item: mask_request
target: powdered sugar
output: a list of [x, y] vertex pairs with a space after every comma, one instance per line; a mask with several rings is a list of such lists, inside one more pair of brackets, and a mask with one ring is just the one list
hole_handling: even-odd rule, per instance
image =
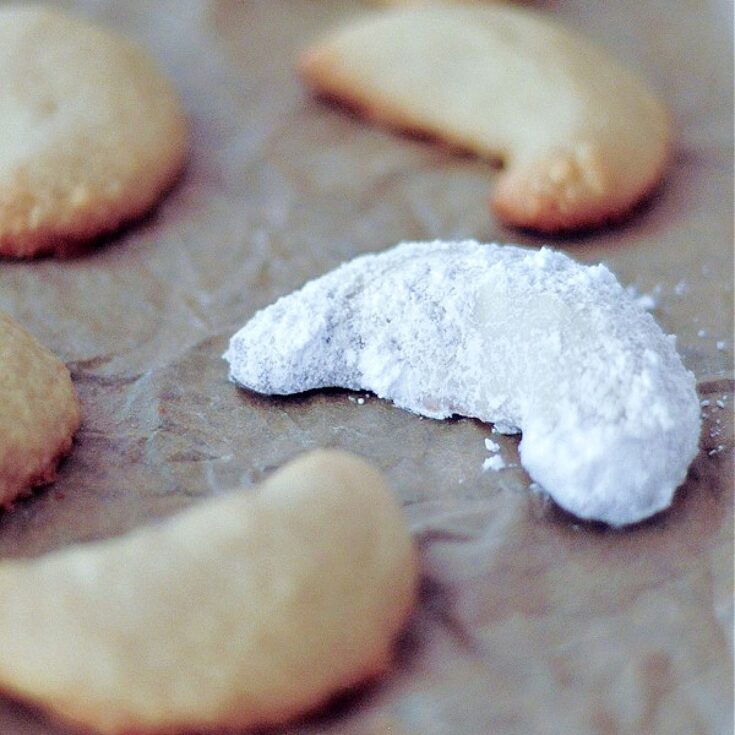
[[482, 470], [485, 471], [489, 470], [498, 471], [507, 467], [506, 463], [499, 453], [501, 448], [500, 445], [488, 438], [484, 438], [485, 449], [492, 454], [484, 460], [482, 466]]
[[647, 311], [653, 311], [657, 308], [659, 299], [661, 292], [661, 286], [657, 285], [652, 293], [640, 293], [635, 285], [630, 285], [626, 287], [626, 291], [636, 302], [640, 307]]
[[411, 411], [437, 419], [456, 414], [476, 417], [507, 429], [522, 428], [521, 459], [528, 472], [563, 506], [580, 517], [601, 519], [616, 525], [634, 522], [668, 506], [696, 451], [700, 426], [699, 407], [692, 374], [683, 367], [673, 343], [603, 265], [585, 267], [551, 249], [536, 250], [465, 242], [405, 243], [383, 253], [359, 256], [256, 314], [232, 339], [226, 355], [232, 380], [259, 393], [287, 394], [329, 386], [371, 391]]
[[494, 442], [488, 438], [485, 438], [484, 443], [485, 447], [487, 451], [495, 453], [500, 451], [500, 445]]
[[505, 461], [503, 459], [499, 454], [495, 454], [485, 459], [482, 466], [483, 471], [490, 470], [498, 471], [506, 467]]

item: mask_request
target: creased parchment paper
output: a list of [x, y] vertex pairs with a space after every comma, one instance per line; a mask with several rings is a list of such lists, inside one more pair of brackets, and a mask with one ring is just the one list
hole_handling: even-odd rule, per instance
[[[194, 153], [178, 186], [149, 218], [72, 261], [0, 262], [0, 308], [12, 314], [68, 363], [82, 399], [84, 423], [74, 450], [55, 484], [0, 515], [0, 556], [32, 556], [70, 543], [109, 536], [169, 514], [204, 497], [251, 485], [306, 448], [329, 445], [356, 451], [382, 467], [400, 497], [422, 552], [422, 600], [398, 649], [397, 670], [383, 681], [280, 733], [345, 735], [718, 734], [732, 733], [733, 484], [732, 21], [729, 2], [538, 2], [536, 7], [597, 40], [649, 79], [672, 108], [676, 131], [675, 153], [666, 181], [651, 202], [622, 226], [551, 242], [584, 262], [605, 261], [623, 282], [654, 298], [656, 319], [676, 336], [685, 363], [694, 371], [706, 406], [700, 453], [671, 511], [623, 532], [580, 523], [528, 488], [529, 478], [519, 467], [482, 473], [490, 427], [471, 420], [425, 421], [371, 397], [330, 390], [287, 399], [260, 398], [231, 386], [221, 356], [228, 337], [258, 309], [350, 257], [406, 240], [467, 237], [539, 245], [542, 239], [502, 228], [487, 212], [486, 198], [497, 172], [483, 163], [377, 128], [307, 95], [292, 69], [298, 50], [334, 23], [373, 9], [364, 3], [320, 0], [136, 0], [83, 0], [59, 3], [144, 43], [176, 82], [191, 119]], [[72, 732], [28, 706], [0, 697], [0, 734], [55, 735]], [[517, 464], [517, 438], [494, 436], [507, 463]]]

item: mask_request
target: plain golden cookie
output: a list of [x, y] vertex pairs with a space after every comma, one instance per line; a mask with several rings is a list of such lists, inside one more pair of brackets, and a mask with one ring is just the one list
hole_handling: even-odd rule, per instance
[[18, 496], [28, 493], [32, 487], [54, 481], [58, 462], [70, 451], [74, 434], [80, 423], [79, 403], [68, 370], [61, 361], [7, 315], [0, 313], [0, 506], [9, 506]]
[[87, 22], [41, 6], [12, 6], [0, 9], [0, 256], [27, 257], [45, 253], [63, 254], [146, 213], [172, 183], [182, 169], [187, 151], [187, 130], [181, 106], [170, 84], [140, 48]]
[[548, 232], [593, 226], [622, 217], [660, 182], [669, 154], [670, 132], [667, 111], [641, 81], [589, 42], [536, 12], [502, 4], [482, 6], [438, 4], [421, 7], [389, 9], [355, 21], [308, 49], [301, 60], [302, 75], [315, 90], [354, 105], [379, 122], [436, 136], [443, 141], [505, 164], [492, 196], [492, 208], [506, 223]]
[[310, 711], [335, 694], [384, 672], [391, 662], [393, 645], [415, 601], [418, 559], [400, 508], [379, 473], [364, 461], [339, 451], [319, 450], [289, 463], [254, 492], [238, 492], [206, 501], [154, 527], [145, 528], [115, 539], [69, 548], [35, 560], [5, 562], [0, 567], [0, 687], [45, 706], [58, 716], [109, 734], [217, 731], [280, 723]]

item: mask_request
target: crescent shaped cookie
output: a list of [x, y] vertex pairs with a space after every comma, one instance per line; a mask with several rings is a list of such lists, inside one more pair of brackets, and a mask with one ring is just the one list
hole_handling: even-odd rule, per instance
[[435, 419], [459, 414], [523, 430], [520, 453], [525, 469], [560, 505], [578, 517], [620, 525], [636, 522], [668, 506], [697, 450], [701, 415], [693, 375], [683, 367], [673, 342], [621, 286], [605, 266], [582, 266], [563, 254], [545, 248], [539, 251], [467, 242], [405, 243], [383, 253], [360, 256], [258, 312], [231, 340], [226, 354], [233, 382], [263, 394], [288, 394], [328, 386], [372, 391], [406, 409]]
[[70, 450], [74, 434], [80, 423], [79, 403], [67, 368], [58, 358], [7, 315], [0, 313], [0, 506], [9, 507], [18, 496], [28, 493], [33, 487], [54, 481], [58, 463]]
[[589, 42], [540, 15], [526, 9], [493, 4], [486, 7], [435, 4], [418, 8], [395, 8], [357, 20], [306, 50], [299, 65], [305, 79], [316, 90], [354, 105], [379, 122], [436, 136], [448, 143], [506, 164], [492, 195], [492, 208], [501, 219], [512, 225], [549, 232], [594, 226], [622, 217], [660, 181], [669, 155], [671, 133], [668, 115], [662, 105], [641, 81]]
[[234, 493], [204, 502], [164, 522], [115, 539], [72, 547], [41, 558], [0, 563], [0, 687], [47, 707], [55, 715], [106, 734], [167, 735], [176, 732], [218, 732], [280, 723], [312, 710], [333, 695], [384, 672], [391, 661], [394, 641], [412, 608], [417, 590], [417, 556], [400, 508], [378, 472], [362, 460], [342, 452], [321, 450], [289, 463], [254, 492]]
[[145, 214], [181, 172], [187, 151], [187, 130], [181, 106], [171, 86], [141, 49], [114, 34], [46, 6], [11, 6], [0, 9], [0, 256], [27, 257], [47, 253], [64, 255], [78, 243], [91, 240]]

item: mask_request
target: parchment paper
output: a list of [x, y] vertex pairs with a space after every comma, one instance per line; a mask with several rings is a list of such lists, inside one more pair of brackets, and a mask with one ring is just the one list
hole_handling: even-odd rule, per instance
[[[700, 453], [671, 510], [623, 532], [578, 522], [529, 488], [523, 469], [481, 472], [489, 426], [470, 420], [424, 421], [368, 395], [362, 405], [345, 391], [324, 391], [283, 400], [253, 396], [228, 384], [222, 354], [228, 337], [258, 309], [350, 257], [410, 239], [473, 237], [538, 245], [542, 239], [505, 229], [490, 216], [485, 203], [497, 172], [484, 163], [373, 126], [307, 95], [292, 69], [299, 48], [333, 24], [369, 8], [357, 2], [312, 1], [81, 0], [62, 4], [140, 41], [158, 58], [181, 91], [193, 128], [193, 153], [183, 179], [151, 217], [72, 261], [0, 262], [0, 307], [10, 312], [69, 363], [83, 406], [84, 424], [56, 483], [0, 515], [0, 556], [35, 555], [70, 543], [117, 534], [211, 495], [254, 483], [305, 449], [327, 445], [355, 450], [382, 467], [400, 497], [423, 554], [422, 601], [398, 647], [396, 670], [381, 682], [282, 732], [294, 735], [345, 733], [349, 735], [716, 734], [732, 733], [733, 331], [732, 92], [731, 3], [653, 0], [538, 2], [538, 8], [597, 40], [649, 79], [672, 107], [677, 132], [675, 156], [665, 182], [652, 201], [621, 226], [553, 242], [583, 262], [607, 262], [622, 282], [656, 298], [655, 318], [677, 337], [683, 360], [697, 375], [701, 397], [709, 399]], [[58, 735], [72, 731], [48, 721], [35, 709], [0, 697], [0, 734]], [[517, 463], [517, 438], [500, 438], [505, 461]]]

